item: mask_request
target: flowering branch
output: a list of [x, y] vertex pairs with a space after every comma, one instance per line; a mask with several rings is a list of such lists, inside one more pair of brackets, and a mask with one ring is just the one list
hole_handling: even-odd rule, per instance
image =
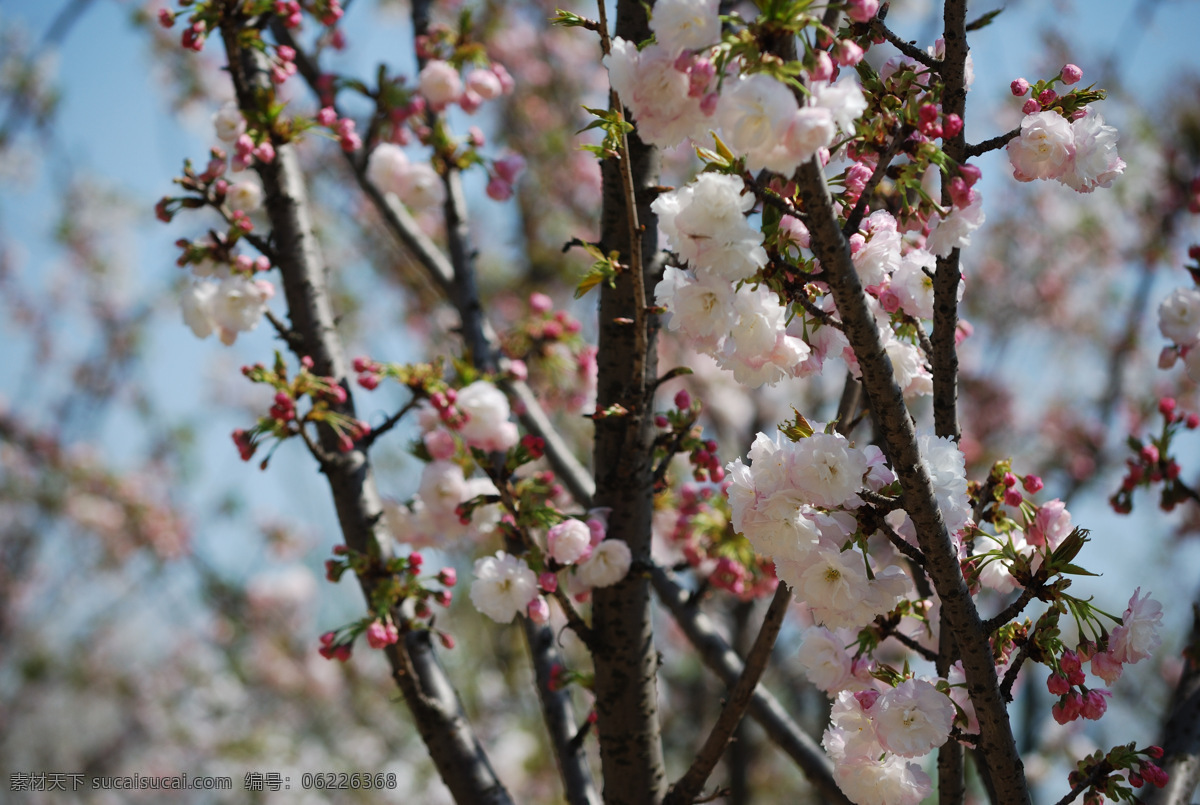
[[[256, 169], [262, 181], [289, 312], [298, 341], [291, 345], [298, 356], [311, 358], [316, 373], [334, 378], [346, 389], [347, 367], [331, 309], [320, 248], [313, 232], [303, 178], [293, 145], [282, 141], [274, 144], [274, 160], [257, 162]], [[440, 774], [458, 802], [507, 803], [511, 801], [464, 716], [457, 696], [434, 654], [428, 630], [416, 630], [405, 635], [403, 642], [390, 645], [387, 650], [393, 673]], [[346, 543], [352, 551], [383, 558], [391, 553], [391, 540], [384, 527], [382, 506], [366, 452], [356, 448], [325, 468]], [[258, 88], [269, 88], [262, 53], [242, 47], [246, 22], [227, 8], [220, 27], [234, 87], [242, 113], [252, 117], [258, 110]], [[319, 426], [320, 447], [330, 454], [339, 448], [338, 438], [331, 428]], [[353, 399], [347, 390], [345, 401], [337, 404], [337, 413], [354, 417]], [[362, 575], [358, 578], [368, 600], [372, 600], [375, 581]]]
[[[408, 211], [396, 198], [390, 197], [371, 181], [366, 170], [366, 162], [347, 152], [344, 157], [360, 188], [382, 218], [388, 231], [403, 245], [448, 300], [456, 300], [453, 264], [433, 241], [424, 233]], [[578, 502], [586, 508], [590, 508], [590, 498], [593, 492], [591, 478], [551, 421], [540, 402], [526, 383], [511, 377], [502, 377], [498, 384], [514, 402], [518, 417], [526, 430], [544, 439], [546, 444], [546, 456], [557, 475]], [[272, 32], [280, 42], [294, 49], [298, 71], [313, 90], [317, 92], [321, 71], [315, 61], [296, 41], [289, 31], [276, 20], [272, 24]], [[496, 355], [496, 334], [480, 313], [482, 333], [486, 341], [486, 351]]]
[[814, 254], [821, 260], [847, 335], [862, 370], [863, 385], [882, 439], [884, 451], [899, 477], [909, 513], [915, 525], [919, 543], [928, 561], [927, 569], [942, 602], [947, 621], [958, 637], [970, 694], [981, 725], [981, 744], [1003, 801], [1029, 802], [1029, 795], [1001, 696], [991, 653], [978, 613], [964, 582], [953, 545], [933, 495], [929, 475], [919, 456], [912, 422], [883, 346], [832, 206], [821, 167], [815, 159], [801, 166], [796, 187], [811, 217], [810, 230]]
[[741, 721], [769, 659], [792, 597], [791, 590], [782, 582], [777, 588], [755, 641], [746, 658], [742, 671], [706, 741], [688, 770], [670, 790], [663, 805], [690, 805], [699, 794]]

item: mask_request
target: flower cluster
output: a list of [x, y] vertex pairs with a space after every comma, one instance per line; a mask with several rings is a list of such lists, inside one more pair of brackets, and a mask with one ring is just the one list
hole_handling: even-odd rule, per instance
[[753, 387], [775, 383], [784, 377], [793, 375], [810, 350], [802, 340], [786, 333], [786, 309], [766, 286], [733, 285], [750, 279], [767, 261], [761, 233], [747, 222], [745, 215], [756, 203], [740, 178], [704, 172], [689, 186], [660, 196], [652, 205], [672, 246], [690, 269], [667, 268], [656, 290], [656, 302], [672, 314], [668, 327], [685, 333], [697, 348], [715, 356], [723, 367], [733, 371], [737, 381]]
[[[369, 646], [374, 649], [382, 649], [398, 642], [401, 634], [416, 628], [429, 628], [434, 613], [430, 605], [431, 601], [442, 607], [449, 607], [453, 598], [452, 589], [457, 584], [457, 571], [452, 567], [444, 567], [432, 578], [420, 578], [425, 557], [417, 551], [383, 560], [352, 550], [343, 544], [333, 548], [334, 557], [325, 561], [326, 579], [336, 584], [346, 572], [353, 572], [361, 577], [369, 577], [378, 581], [371, 589], [371, 609], [375, 613], [334, 631], [327, 632], [321, 636], [319, 653], [328, 659], [344, 661], [349, 658], [353, 643], [359, 635], [364, 635]], [[438, 632], [445, 648], [453, 648], [454, 640], [447, 634]]]
[[1038, 179], [1055, 179], [1079, 192], [1090, 193], [1097, 187], [1110, 187], [1113, 180], [1124, 172], [1125, 162], [1117, 155], [1116, 146], [1118, 136], [1115, 127], [1105, 125], [1103, 117], [1091, 107], [1076, 113], [1071, 121], [1054, 111], [1041, 111], [1026, 115], [1021, 124], [1020, 135], [1009, 142], [1007, 149], [1014, 176], [1018, 181], [1026, 182]]
[[842, 550], [859, 529], [853, 511], [863, 504], [857, 493], [865, 487], [875, 491], [893, 482], [895, 477], [883, 464], [882, 453], [874, 446], [859, 450], [838, 433], [813, 432], [797, 441], [759, 434], [749, 452], [750, 467], [739, 458], [727, 466], [733, 527], [747, 538], [757, 552], [774, 560], [777, 577], [789, 584], [812, 611], [814, 619], [831, 627], [859, 628], [892, 609], [909, 588], [908, 576], [896, 564], [873, 568], [856, 549]]
[[955, 707], [948, 696], [927, 679], [906, 679], [883, 692], [873, 688], [854, 692], [842, 689], [835, 697], [831, 715], [831, 725], [824, 734], [822, 744], [834, 763], [834, 776], [847, 797], [857, 803], [893, 803], [897, 805], [916, 805], [932, 792], [931, 781], [919, 765], [909, 761], [925, 756], [947, 741], [955, 718]]
[[1148, 488], [1162, 482], [1159, 504], [1163, 510], [1170, 511], [1183, 501], [1197, 498], [1197, 492], [1181, 479], [1181, 466], [1174, 457], [1174, 440], [1182, 431], [1200, 428], [1200, 414], [1181, 410], [1173, 397], [1163, 397], [1158, 402], [1157, 409], [1163, 420], [1159, 433], [1144, 440], [1132, 435], [1128, 437], [1127, 444], [1133, 454], [1126, 462], [1126, 473], [1119, 490], [1110, 497], [1109, 502], [1116, 512], [1126, 514], [1132, 511], [1134, 492], [1139, 488]]
[[[286, 364], [281, 354], [277, 352], [272, 369], [260, 363], [242, 367], [242, 374], [253, 382], [271, 386], [276, 391], [268, 415], [260, 418], [250, 430], [238, 429], [233, 432], [232, 437], [242, 459], [248, 462], [264, 439], [273, 438], [281, 442], [294, 436], [303, 435], [304, 428], [310, 424], [327, 426], [337, 438], [339, 449], [344, 452], [353, 450], [357, 441], [367, 436], [372, 430], [367, 423], [350, 417], [339, 410], [348, 400], [348, 392], [332, 377], [316, 375], [313, 371], [314, 363], [308, 355], [301, 359], [299, 372], [293, 377], [289, 376]], [[305, 397], [311, 402], [309, 410], [301, 414], [297, 409], [297, 403]], [[260, 464], [265, 469], [270, 456]]]
[[592, 589], [611, 586], [626, 577], [632, 563], [632, 554], [624, 541], [607, 539], [603, 512], [596, 512], [585, 521], [572, 518], [565, 519], [547, 530], [544, 550], [540, 549], [530, 557], [541, 570], [536, 572], [525, 558], [501, 552], [476, 560], [470, 594], [471, 600], [479, 611], [498, 622], [508, 624], [516, 614], [525, 613], [534, 623], [545, 623], [549, 617], [549, 604], [544, 596], [556, 593], [559, 588], [558, 571], [567, 570], [566, 590], [578, 600], [584, 600]]

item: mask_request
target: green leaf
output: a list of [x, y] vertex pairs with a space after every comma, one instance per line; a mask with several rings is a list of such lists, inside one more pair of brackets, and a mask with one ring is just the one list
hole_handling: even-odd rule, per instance
[[564, 27], [581, 27], [596, 31], [600, 30], [597, 22], [573, 13], [560, 9], [556, 9], [555, 15], [549, 19], [551, 24], [560, 25]]
[[615, 286], [616, 271], [609, 260], [597, 260], [583, 277], [575, 290], [574, 297], [578, 299], [586, 295], [589, 291], [605, 281], [610, 288]]

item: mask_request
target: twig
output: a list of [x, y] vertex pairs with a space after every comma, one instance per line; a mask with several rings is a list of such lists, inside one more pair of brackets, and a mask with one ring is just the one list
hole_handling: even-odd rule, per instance
[[1018, 598], [998, 614], [983, 623], [984, 631], [990, 634], [1019, 615], [1026, 605], [1035, 598], [1040, 587], [1024, 587]]
[[1078, 797], [1078, 796], [1114, 770], [1107, 761], [1101, 761], [1089, 774], [1085, 779], [1073, 786], [1068, 793], [1055, 803], [1055, 805], [1068, 805]]
[[1001, 694], [1006, 702], [1012, 702], [1012, 688], [1023, 664], [1029, 655], [1029, 650], [1030, 642], [1025, 642], [1020, 648], [1007, 669], [1001, 684]]
[[968, 158], [978, 156], [983, 154], [1003, 147], [1010, 141], [1020, 135], [1021, 129], [1019, 127], [980, 143], [965, 146], [964, 151], [964, 156]]
[[757, 637], [746, 658], [742, 671], [706, 741], [688, 770], [668, 792], [663, 805], [691, 805], [700, 793], [727, 746], [751, 701], [752, 695], [765, 669], [792, 597], [791, 589], [781, 582], [769, 607]]
[[[789, 756], [826, 800], [835, 805], [849, 805], [849, 801], [839, 788], [832, 775], [832, 764], [821, 748], [795, 723], [787, 712], [765, 688], [760, 685], [754, 689], [748, 712], [762, 726], [769, 738]], [[676, 583], [671, 572], [655, 564], [650, 570], [651, 580], [660, 600], [669, 609], [705, 664], [728, 684], [735, 684], [742, 674], [744, 663], [720, 635], [711, 620], [697, 608], [689, 605], [690, 594]]]
[[843, 227], [843, 236], [848, 237], [857, 232], [864, 216], [867, 206], [874, 191], [885, 175], [901, 144], [908, 136], [912, 130], [911, 126], [901, 125], [891, 132], [892, 137], [884, 152], [879, 155], [876, 165], [851, 213], [848, 217]]
[[290, 348], [298, 348], [302, 343], [302, 338], [290, 328], [271, 311], [267, 309], [264, 314], [267, 319], [279, 335]]
[[912, 651], [918, 654], [928, 661], [935, 662], [938, 658], [938, 652], [922, 646], [910, 637], [894, 630], [890, 630], [886, 636], [896, 640]]
[[[361, 189], [381, 216], [386, 227], [412, 256], [447, 299], [455, 300], [454, 269], [449, 259], [423, 231], [401, 203], [385, 194], [368, 179], [364, 160], [358, 160], [351, 154], [346, 154], [345, 159]], [[590, 475], [558, 432], [533, 392], [524, 381], [503, 378], [497, 383], [514, 401], [518, 418], [527, 431], [544, 439], [546, 446], [546, 457], [558, 476], [579, 504], [590, 509], [594, 486]], [[277, 20], [272, 22], [272, 32], [280, 42], [296, 50], [295, 62], [300, 73], [315, 92], [321, 73], [317, 64]], [[483, 333], [490, 346], [496, 344], [498, 339], [487, 322], [482, 321]]]
[[912, 43], [903, 40], [889, 28], [885, 25], [881, 18], [877, 17], [870, 22], [873, 33], [883, 37], [903, 54], [934, 71], [941, 69], [942, 63], [932, 57], [925, 51], [917, 47]]
[[389, 417], [379, 426], [375, 428], [368, 434], [358, 441], [358, 445], [360, 449], [365, 450], [369, 449], [377, 439], [392, 429], [402, 418], [419, 404], [419, 398], [413, 398], [400, 409]]

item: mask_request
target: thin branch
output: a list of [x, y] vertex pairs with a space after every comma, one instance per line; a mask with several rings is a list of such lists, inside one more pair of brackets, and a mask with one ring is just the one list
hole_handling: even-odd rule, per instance
[[567, 619], [568, 625], [580, 639], [591, 651], [595, 650], [593, 633], [591, 629], [575, 609], [562, 587], [557, 587], [552, 595], [559, 604]]
[[1073, 786], [1068, 793], [1055, 803], [1055, 805], [1068, 805], [1073, 801], [1082, 793], [1115, 770], [1109, 765], [1107, 761], [1101, 761], [1091, 772], [1085, 779]]
[[938, 659], [938, 652], [922, 646], [910, 637], [893, 629], [888, 631], [885, 636], [895, 639], [907, 648], [923, 657], [924, 659], [934, 662]]
[[271, 311], [265, 309], [265, 317], [273, 327], [285, 343], [291, 348], [297, 348], [302, 342], [302, 338], [289, 327]]
[[525, 635], [535, 673], [535, 684], [542, 710], [543, 720], [555, 746], [555, 756], [567, 801], [571, 805], [600, 805], [601, 799], [592, 778], [586, 754], [578, 735], [570, 691], [565, 689], [554, 690], [551, 684], [555, 666], [563, 662], [556, 646], [552, 630], [538, 626], [527, 618], [522, 618]]
[[1011, 662], [1004, 676], [1001, 686], [1001, 694], [1006, 702], [1012, 702], [1012, 689], [1025, 660], [1029, 658], [1029, 648], [1030, 644], [1026, 642], [1021, 647], [1016, 655]]
[[882, 37], [899, 50], [902, 54], [935, 71], [940, 70], [942, 63], [932, 57], [925, 51], [917, 47], [914, 43], [903, 40], [889, 28], [885, 25], [881, 18], [877, 17], [870, 22], [872, 32]]
[[[778, 701], [760, 684], [754, 689], [748, 709], [750, 715], [763, 727], [769, 738], [789, 756], [826, 800], [834, 805], [849, 805], [849, 801], [839, 788], [832, 775], [832, 764], [821, 748], [797, 725]], [[691, 597], [688, 591], [678, 585], [669, 571], [656, 565], [650, 568], [651, 580], [660, 600], [665, 604], [700, 655], [702, 661], [728, 684], [735, 684], [743, 672], [743, 662], [721, 636], [710, 619], [697, 608], [689, 604]]]
[[977, 144], [973, 144], [965, 146], [963, 155], [967, 158], [978, 156], [991, 151], [1004, 147], [1010, 141], [1020, 135], [1021, 129], [1019, 127], [1002, 134]]
[[1002, 626], [1018, 616], [1023, 610], [1036, 596], [1039, 591], [1039, 587], [1025, 587], [1018, 598], [998, 614], [983, 623], [983, 630], [989, 634], [993, 633]]
[[[634, 311], [635, 341], [631, 377], [640, 378], [639, 386], [645, 386], [645, 362], [648, 349], [647, 308], [642, 248], [642, 229], [638, 217], [638, 208], [632, 169], [629, 142], [626, 132], [622, 129], [619, 135], [619, 146], [618, 159], [623, 193], [628, 242], [628, 257], [634, 295]], [[611, 54], [611, 42], [608, 29], [606, 0], [597, 0], [599, 15], [599, 31], [603, 51], [606, 57]], [[624, 108], [616, 89], [610, 86], [610, 107], [618, 112], [624, 123]], [[648, 401], [640, 400], [637, 412], [642, 415], [642, 406]]]
[[310, 436], [303, 421], [296, 430], [312, 455], [317, 461], [323, 472], [334, 463], [336, 459], [334, 454], [327, 451]]
[[663, 805], [691, 805], [700, 793], [741, 721], [769, 659], [792, 597], [791, 590], [781, 582], [769, 607], [757, 637], [746, 658], [743, 669], [706, 741], [691, 766], [679, 781], [668, 792]]
[[419, 404], [419, 399], [414, 397], [400, 409], [389, 417], [379, 426], [358, 441], [359, 449], [366, 450], [373, 445], [375, 441], [392, 429], [399, 421]]
[[857, 232], [864, 216], [869, 202], [876, 188], [884, 177], [892, 161], [898, 152], [902, 143], [912, 131], [911, 126], [901, 125], [891, 132], [892, 137], [885, 151], [879, 155], [876, 165], [863, 190], [854, 208], [843, 226], [843, 235], [848, 237]]

